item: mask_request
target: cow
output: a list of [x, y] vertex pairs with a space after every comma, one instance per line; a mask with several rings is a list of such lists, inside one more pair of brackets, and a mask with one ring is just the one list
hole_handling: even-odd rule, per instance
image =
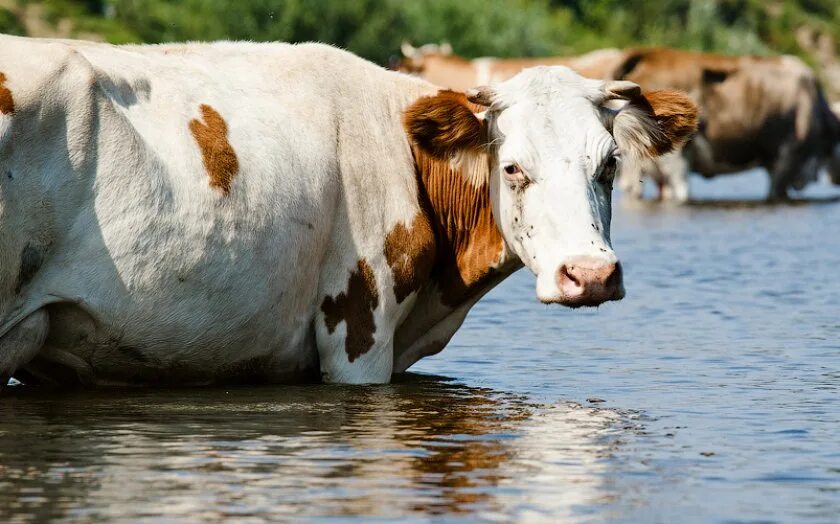
[[790, 188], [800, 189], [817, 178], [820, 170], [825, 167], [836, 182], [840, 182], [840, 123], [832, 111], [812, 70], [799, 59], [791, 56], [766, 57], [750, 56], [729, 56], [661, 48], [627, 49], [623, 61], [609, 78], [631, 80], [646, 89], [679, 89], [691, 95], [700, 108], [699, 132], [684, 149], [656, 160], [646, 159], [639, 163], [626, 162], [623, 167], [619, 183], [623, 190], [634, 196], [641, 196], [641, 180], [647, 175], [659, 185], [661, 199], [683, 202], [689, 199], [688, 173], [693, 170], [705, 177], [738, 172], [755, 167], [765, 167], [770, 177], [769, 200], [786, 200]]
[[538, 300], [573, 307], [594, 306], [624, 297], [622, 268], [610, 242], [611, 188], [620, 157], [660, 155], [677, 147], [695, 130], [697, 109], [686, 95], [675, 91], [642, 92], [635, 83], [590, 81], [561, 66], [527, 69], [506, 82], [458, 93], [376, 65], [330, 45], [232, 42], [124, 46], [1, 36], [0, 41], [0, 254], [0, 375], [28, 382], [90, 386], [321, 381], [333, 383], [382, 383], [445, 346], [479, 298], [523, 264], [535, 274]]
[[435, 84], [457, 90], [464, 90], [474, 86], [507, 80], [526, 68], [544, 65], [564, 65], [570, 67], [582, 76], [593, 78], [606, 78], [619, 67], [625, 57], [622, 51], [610, 48], [593, 51], [579, 56], [558, 56], [523, 58], [503, 58], [485, 57], [473, 59], [466, 59], [455, 54], [449, 44], [426, 44], [416, 48], [405, 41], [401, 47], [402, 58], [393, 65], [396, 70], [419, 76]]
[[[834, 152], [829, 159], [826, 166], [830, 181], [835, 185], [840, 185], [840, 143], [834, 146]], [[840, 102], [834, 102], [831, 106], [831, 110], [837, 120], [840, 121]]]

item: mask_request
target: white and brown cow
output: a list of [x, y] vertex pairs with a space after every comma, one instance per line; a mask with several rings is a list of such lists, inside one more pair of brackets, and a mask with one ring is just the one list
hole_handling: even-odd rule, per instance
[[316, 376], [328, 382], [379, 383], [446, 345], [474, 302], [523, 263], [536, 274], [539, 300], [571, 306], [591, 306], [623, 297], [621, 269], [609, 241], [611, 186], [619, 155], [659, 155], [679, 145], [694, 129], [695, 106], [675, 91], [643, 94], [634, 83], [586, 80], [564, 67], [532, 68], [501, 84], [460, 94], [381, 68], [329, 45], [228, 43], [127, 47], [0, 36], [0, 325], [0, 374], [30, 381], [91, 384], [203, 383], [306, 380]]

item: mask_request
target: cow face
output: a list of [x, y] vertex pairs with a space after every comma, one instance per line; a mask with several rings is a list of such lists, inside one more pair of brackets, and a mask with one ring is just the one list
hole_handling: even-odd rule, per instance
[[696, 128], [696, 107], [686, 95], [671, 91], [642, 94], [638, 85], [628, 82], [607, 82], [585, 79], [564, 66], [531, 68], [492, 88], [477, 88], [467, 93], [468, 100], [488, 109], [478, 115], [452, 95], [423, 98], [407, 112], [407, 126], [414, 143], [439, 158], [448, 155], [464, 163], [464, 157], [486, 155], [486, 181], [491, 198], [495, 220], [509, 251], [516, 255], [537, 277], [537, 296], [541, 301], [574, 307], [597, 305], [606, 301], [621, 299], [624, 295], [621, 267], [610, 243], [611, 194], [613, 181], [622, 157], [650, 157], [664, 154], [685, 141]]
[[446, 58], [452, 56], [452, 49], [451, 45], [447, 43], [437, 44], [426, 44], [418, 48], [413, 46], [407, 42], [403, 42], [400, 49], [402, 57], [393, 59], [391, 69], [418, 76], [422, 75], [425, 71], [428, 61], [440, 58]]

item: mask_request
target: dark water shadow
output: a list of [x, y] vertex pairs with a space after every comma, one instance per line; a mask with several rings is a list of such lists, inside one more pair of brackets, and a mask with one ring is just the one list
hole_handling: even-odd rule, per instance
[[[601, 497], [600, 462], [611, 453], [616, 440], [609, 436], [618, 414], [571, 404], [540, 406], [517, 395], [458, 384], [444, 377], [406, 374], [389, 386], [338, 386], [310, 385], [256, 388], [62, 391], [13, 386], [0, 399], [0, 472], [0, 518], [25, 517], [42, 520], [83, 515], [91, 519], [136, 518], [191, 518], [311, 516], [371, 516], [469, 514], [488, 511], [508, 514], [521, 497], [540, 497], [541, 488], [560, 489], [574, 501]], [[517, 489], [538, 476], [553, 479], [552, 483]], [[564, 510], [574, 506], [567, 498], [558, 498]]]
[[687, 203], [688, 206], [694, 208], [726, 208], [743, 209], [758, 208], [789, 207], [834, 204], [840, 202], [840, 195], [832, 195], [834, 196], [793, 198], [781, 201], [776, 201], [745, 199], [704, 199], [692, 200]]
[[719, 198], [715, 199], [693, 199], [681, 205], [677, 205], [648, 199], [639, 201], [634, 201], [627, 199], [621, 200], [621, 206], [626, 209], [639, 209], [647, 211], [657, 211], [665, 209], [765, 209], [819, 205], [828, 205], [840, 203], [840, 194], [830, 196], [804, 197], [780, 201], [771, 201], [764, 199]]

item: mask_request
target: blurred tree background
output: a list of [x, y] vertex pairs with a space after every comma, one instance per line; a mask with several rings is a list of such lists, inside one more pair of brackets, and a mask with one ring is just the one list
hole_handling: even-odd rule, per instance
[[463, 56], [532, 56], [579, 53], [599, 48], [647, 45], [665, 45], [696, 50], [759, 54], [788, 53], [798, 55], [817, 68], [826, 81], [840, 89], [840, 0], [75, 0], [0, 0], [0, 31], [7, 33], [99, 39], [116, 43], [230, 39], [331, 42], [384, 65], [405, 39], [416, 44], [447, 41]]

